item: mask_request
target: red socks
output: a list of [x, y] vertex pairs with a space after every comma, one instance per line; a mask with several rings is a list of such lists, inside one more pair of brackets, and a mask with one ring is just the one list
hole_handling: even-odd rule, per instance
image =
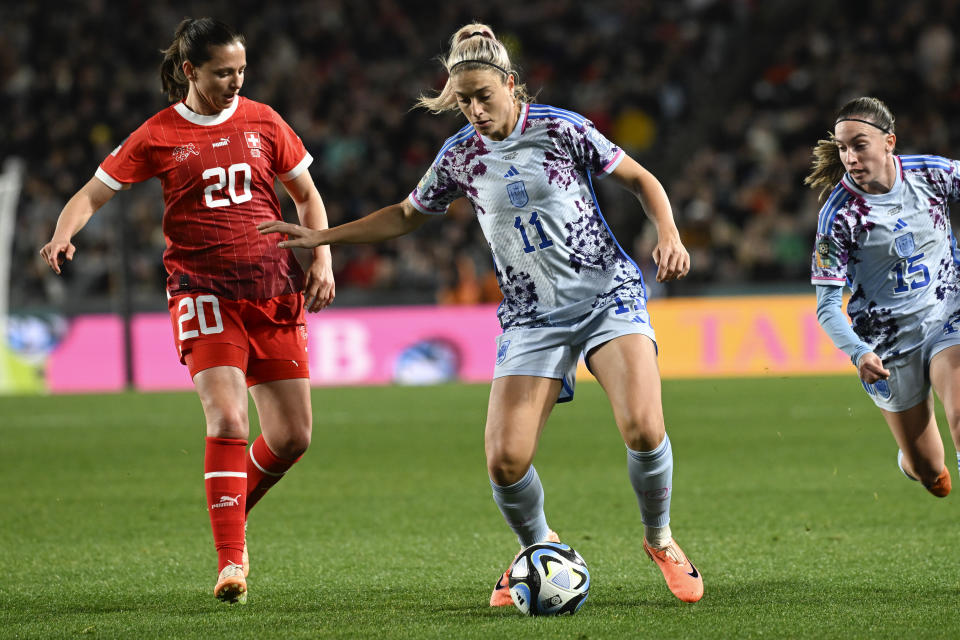
[[247, 496], [245, 509], [248, 513], [268, 490], [279, 481], [287, 470], [301, 458], [290, 460], [277, 457], [268, 447], [262, 435], [259, 435], [250, 447], [246, 460], [246, 490]]
[[218, 572], [230, 563], [241, 564], [244, 541], [245, 508], [248, 478], [247, 477], [245, 457], [247, 441], [238, 439], [206, 437], [206, 442], [204, 466], [206, 491], [213, 536], [218, 556]]
[[246, 514], [273, 485], [277, 483], [291, 466], [300, 459], [288, 460], [277, 457], [266, 444], [260, 435], [250, 447], [248, 455], [245, 440], [237, 439], [207, 437], [204, 466], [208, 508], [214, 540], [218, 556], [218, 572], [230, 563], [241, 564], [244, 543]]

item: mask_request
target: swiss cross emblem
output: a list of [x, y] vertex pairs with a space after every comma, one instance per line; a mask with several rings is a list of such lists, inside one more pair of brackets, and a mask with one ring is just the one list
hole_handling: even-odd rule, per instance
[[260, 143], [259, 134], [256, 132], [245, 132], [244, 135], [248, 148], [253, 149], [260, 149]]

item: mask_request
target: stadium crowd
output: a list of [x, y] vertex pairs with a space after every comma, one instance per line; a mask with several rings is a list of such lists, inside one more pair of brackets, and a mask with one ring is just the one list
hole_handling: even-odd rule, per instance
[[[855, 3], [735, 0], [634, 1], [492, 0], [479, 9], [462, 4], [381, 0], [268, 3], [236, 0], [224, 17], [245, 33], [252, 54], [243, 95], [272, 104], [299, 134], [315, 160], [311, 168], [334, 225], [370, 212], [378, 203], [400, 201], [416, 184], [439, 148], [437, 143], [461, 128], [464, 120], [452, 114], [438, 118], [411, 108], [419, 94], [440, 88], [446, 78], [435, 57], [453, 28], [476, 19], [493, 25], [511, 48], [523, 80], [540, 101], [580, 112], [664, 181], [694, 266], [689, 277], [665, 290], [651, 283], [651, 296], [697, 294], [758, 285], [778, 290], [806, 288], [818, 196], [803, 185], [812, 146], [831, 129], [830, 115], [849, 98], [870, 94], [884, 99], [898, 115], [899, 152], [921, 149], [957, 158], [960, 129], [949, 124], [960, 111], [960, 78], [955, 32], [960, 24], [960, 2], [876, 1], [865, 14]], [[164, 307], [160, 189], [156, 181], [115, 198], [79, 235], [77, 258], [60, 281], [43, 266], [36, 251], [48, 239], [65, 199], [91, 177], [100, 161], [147, 117], [166, 106], [157, 75], [161, 46], [183, 15], [219, 15], [226, 4], [88, 1], [13, 3], [0, 8], [0, 108], [0, 155], [23, 157], [27, 172], [15, 223], [11, 308], [44, 307], [65, 310], [109, 308], [126, 286], [137, 308]], [[489, 252], [468, 202], [456, 201], [445, 219], [384, 245], [335, 248], [338, 304], [469, 303], [499, 301]], [[623, 246], [648, 273], [654, 232], [626, 193], [599, 182], [601, 207]]]

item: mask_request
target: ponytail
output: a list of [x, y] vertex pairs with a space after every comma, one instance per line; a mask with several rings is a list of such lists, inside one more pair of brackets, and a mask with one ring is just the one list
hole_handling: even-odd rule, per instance
[[163, 52], [163, 58], [159, 71], [163, 90], [171, 102], [184, 99], [188, 95], [189, 83], [183, 72], [183, 63], [188, 60], [195, 66], [200, 66], [212, 58], [210, 47], [227, 45], [235, 43], [246, 44], [243, 35], [224, 23], [211, 18], [202, 18], [198, 19], [186, 18], [176, 28], [173, 41]]
[[812, 152], [813, 156], [812, 170], [809, 175], [805, 177], [804, 184], [814, 189], [819, 189], [818, 199], [822, 202], [842, 178], [846, 171], [839, 154], [837, 144], [832, 133], [828, 133], [829, 137], [818, 141]]

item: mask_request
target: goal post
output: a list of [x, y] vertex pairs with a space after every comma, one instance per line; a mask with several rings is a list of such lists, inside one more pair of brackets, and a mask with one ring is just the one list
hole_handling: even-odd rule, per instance
[[0, 175], [0, 393], [11, 391], [14, 385], [10, 368], [10, 354], [8, 338], [8, 319], [13, 245], [17, 205], [23, 180], [24, 164], [23, 160], [17, 157], [10, 157], [3, 162], [3, 171]]

